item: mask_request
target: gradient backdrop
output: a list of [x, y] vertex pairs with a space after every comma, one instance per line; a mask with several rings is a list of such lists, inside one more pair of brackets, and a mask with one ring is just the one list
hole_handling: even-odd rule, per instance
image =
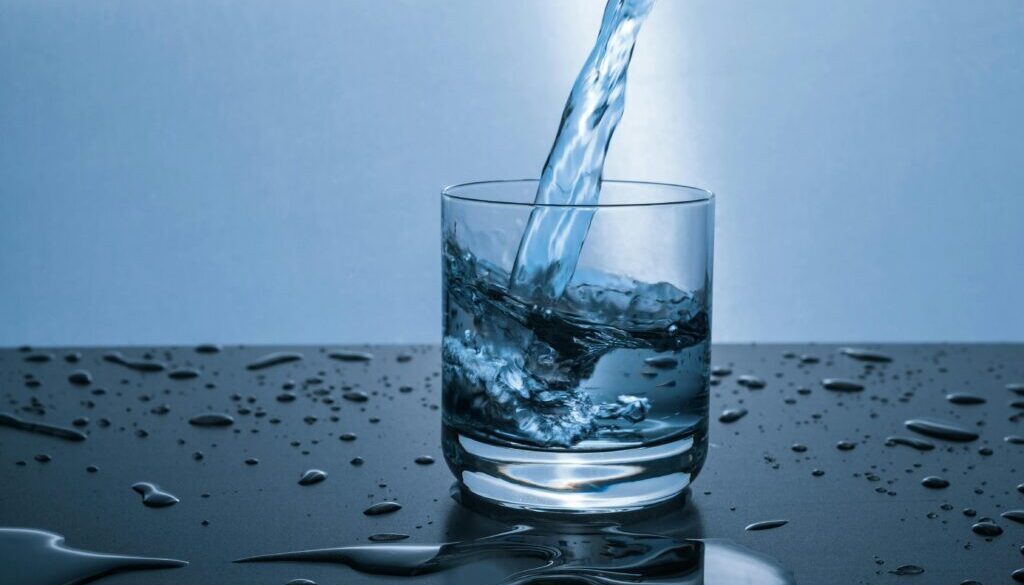
[[[0, 0], [0, 344], [429, 341], [439, 340], [439, 187], [471, 179], [535, 177], [547, 153], [566, 95], [596, 33], [603, 2], [596, 0], [133, 1]], [[641, 37], [634, 60], [626, 115], [613, 144], [606, 176], [696, 184], [718, 193], [714, 333], [718, 341], [833, 340], [1024, 340], [1024, 3], [1020, 0], [781, 1], [661, 0]]]

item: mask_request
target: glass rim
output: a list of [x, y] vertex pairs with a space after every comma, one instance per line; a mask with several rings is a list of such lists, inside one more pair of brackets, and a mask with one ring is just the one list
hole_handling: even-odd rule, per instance
[[503, 200], [462, 193], [473, 188], [520, 184], [538, 184], [540, 179], [499, 179], [464, 182], [446, 186], [441, 191], [442, 197], [475, 203], [481, 203], [505, 206], [566, 208], [619, 208], [665, 206], [696, 204], [708, 204], [714, 201], [716, 195], [711, 191], [703, 188], [686, 185], [651, 181], [603, 179], [601, 184], [666, 188], [679, 193], [686, 192], [689, 196], [668, 197], [662, 200], [627, 203], [617, 202], [602, 202], [583, 204], [537, 203], [531, 201], [517, 201]]

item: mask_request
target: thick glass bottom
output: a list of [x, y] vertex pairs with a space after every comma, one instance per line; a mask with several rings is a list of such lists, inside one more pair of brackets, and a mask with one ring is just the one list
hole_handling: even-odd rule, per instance
[[463, 488], [475, 496], [500, 506], [529, 510], [576, 514], [611, 513], [641, 510], [677, 497], [695, 478], [705, 458], [707, 448], [704, 430], [654, 445], [607, 451], [545, 451], [496, 445], [476, 440], [444, 424], [443, 445], [446, 461]]

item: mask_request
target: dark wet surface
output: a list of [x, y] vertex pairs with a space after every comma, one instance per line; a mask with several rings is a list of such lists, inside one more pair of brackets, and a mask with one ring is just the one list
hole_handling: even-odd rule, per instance
[[[282, 584], [297, 579], [346, 584], [403, 582], [399, 578], [359, 573], [343, 565], [294, 563], [236, 564], [231, 560], [269, 553], [374, 544], [408, 535], [402, 545], [465, 541], [502, 533], [529, 520], [495, 519], [463, 508], [448, 496], [452, 478], [441, 458], [439, 357], [436, 347], [224, 347], [215, 352], [186, 347], [0, 350], [0, 409], [21, 419], [85, 433], [87, 440], [75, 442], [12, 426], [0, 426], [0, 527], [34, 528], [60, 534], [77, 549], [188, 560], [188, 567], [110, 575], [99, 582], [116, 584], [227, 583]], [[1024, 379], [1024, 345], [876, 346], [891, 362], [856, 359], [839, 352], [839, 345], [715, 346], [714, 365], [756, 377], [763, 387], [738, 384], [739, 376], [723, 376], [713, 389], [709, 458], [685, 509], [623, 520], [623, 530], [677, 539], [722, 538], [773, 558], [794, 573], [797, 583], [1013, 583], [1012, 572], [1023, 567], [1024, 525], [1018, 519], [1024, 506], [1024, 446], [1003, 438], [1024, 435], [1024, 411], [1011, 406]], [[407, 581], [487, 585], [529, 565], [486, 560]], [[951, 441], [904, 426], [914, 420], [938, 421], [979, 436], [975, 441]], [[131, 485], [150, 481], [182, 500], [166, 508], [144, 507]], [[225, 413], [235, 419], [231, 426], [195, 426], [188, 421], [203, 413]], [[865, 387], [861, 392], [834, 392], [821, 386], [824, 379], [848, 380]], [[298, 485], [304, 471], [323, 470], [330, 478], [311, 487]], [[385, 515], [364, 515], [372, 504], [397, 501], [403, 508]], [[885, 441], [892, 436], [925, 441], [935, 448], [924, 451]], [[745, 417], [724, 425], [716, 416], [727, 408], [748, 410]], [[247, 369], [278, 352], [303, 358]], [[966, 407], [946, 400], [959, 392], [986, 399]], [[785, 518], [787, 525], [767, 530], [744, 530], [753, 523]], [[91, 383], [76, 386], [68, 378], [76, 369], [90, 372]], [[948, 488], [930, 489], [921, 482], [931, 475], [949, 481]], [[416, 464], [428, 455], [438, 464]], [[103, 360], [116, 350], [121, 360]]]

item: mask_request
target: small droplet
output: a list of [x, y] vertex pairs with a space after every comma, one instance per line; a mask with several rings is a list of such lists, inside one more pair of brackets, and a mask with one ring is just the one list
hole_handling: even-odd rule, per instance
[[366, 352], [357, 351], [337, 350], [328, 354], [328, 357], [335, 360], [347, 362], [365, 362], [373, 359], [373, 354]]
[[798, 453], [802, 453], [807, 451], [807, 447], [805, 445], [798, 443], [796, 443], [791, 446], [791, 450]]
[[60, 438], [72, 441], [82, 441], [86, 440], [87, 436], [81, 432], [70, 428], [66, 428], [53, 425], [25, 420], [11, 413], [0, 412], [0, 426], [4, 426], [26, 431]]
[[949, 481], [943, 478], [936, 476], [929, 476], [922, 479], [921, 483], [924, 487], [932, 489], [944, 489], [950, 485]]
[[1024, 567], [1016, 570], [1011, 574], [1011, 578], [1015, 581], [1019, 583], [1024, 583]]
[[327, 478], [327, 473], [318, 469], [311, 469], [304, 472], [302, 476], [298, 482], [300, 485], [307, 486], [322, 482]]
[[277, 395], [276, 398], [277, 401], [283, 403], [289, 403], [294, 401], [297, 397], [295, 393], [289, 391], [285, 391]]
[[972, 527], [972, 531], [977, 534], [986, 537], [995, 537], [1000, 535], [1004, 532], [1001, 527], [990, 521], [982, 521], [975, 523]]
[[339, 440], [348, 442], [353, 441], [357, 439], [357, 435], [353, 433], [347, 432], [340, 435]]
[[302, 360], [304, 355], [296, 352], [275, 352], [266, 355], [254, 362], [247, 365], [246, 368], [253, 371]]
[[409, 538], [410, 535], [398, 533], [380, 533], [369, 536], [368, 539], [373, 542], [392, 542], [404, 540]]
[[90, 473], [96, 473], [99, 471], [99, 467], [94, 465], [90, 465], [86, 467], [86, 471]]
[[217, 353], [221, 351], [221, 347], [219, 345], [206, 343], [207, 344], [201, 344], [195, 347], [195, 352], [205, 354], [210, 354]]
[[812, 472], [812, 476], [816, 477], [820, 477], [824, 475], [825, 473], [823, 470], [819, 469], [814, 469]]
[[435, 462], [434, 458], [428, 455], [423, 456], [415, 458], [415, 463], [421, 465], [430, 465]]
[[68, 375], [68, 380], [71, 384], [79, 386], [86, 386], [92, 384], [92, 375], [87, 370], [77, 370]]
[[842, 440], [836, 443], [836, 448], [841, 451], [848, 451], [852, 450], [856, 447], [856, 443], [849, 441]]
[[153, 483], [145, 482], [139, 482], [131, 486], [133, 490], [142, 495], [143, 504], [149, 507], [158, 508], [172, 506], [180, 501], [177, 497], [167, 492], [163, 491]]
[[315, 581], [309, 580], [310, 579], [297, 578], [287, 582], [286, 585], [317, 585]]
[[401, 509], [403, 507], [395, 501], [386, 501], [374, 504], [363, 511], [364, 515], [371, 516], [383, 515], [393, 513]]
[[248, 465], [253, 466], [257, 465], [260, 463], [259, 459], [255, 458], [248, 458], [243, 462]]
[[24, 357], [23, 360], [30, 363], [44, 363], [49, 362], [54, 359], [54, 355], [50, 353], [37, 353], [35, 354], [31, 354]]
[[745, 374], [737, 377], [737, 383], [742, 386], [746, 387], [749, 389], [761, 389], [765, 387], [766, 383], [763, 379], [751, 374]]
[[732, 369], [727, 367], [721, 366], [713, 366], [710, 372], [712, 376], [721, 377], [728, 376], [732, 374]]
[[738, 421], [746, 415], [748, 411], [742, 408], [737, 409], [729, 409], [723, 410], [719, 417], [719, 421], [723, 423], [730, 423]]
[[43, 453], [45, 454], [38, 454], [34, 456], [35, 461], [42, 463], [47, 463], [53, 460], [50, 455]]
[[116, 364], [137, 371], [147, 373], [159, 372], [166, 369], [166, 365], [160, 362], [144, 360], [130, 360], [126, 358], [119, 352], [114, 351], [108, 353], [103, 356], [103, 360], [107, 362]]
[[957, 442], [969, 442], [978, 439], [978, 434], [953, 424], [927, 419], [913, 419], [905, 421], [905, 426], [910, 430], [932, 437]]
[[1012, 510], [1001, 513], [1002, 517], [1017, 523], [1024, 523], [1024, 510]]
[[187, 380], [196, 378], [200, 376], [199, 370], [192, 368], [184, 368], [175, 370], [168, 373], [168, 377], [175, 380]]
[[363, 458], [359, 457], [353, 457], [355, 458], [351, 459], [350, 464], [354, 466], [360, 466], [364, 464], [364, 462]]
[[888, 436], [885, 441], [885, 446], [894, 446], [901, 445], [910, 447], [920, 451], [929, 451], [935, 448], [934, 444], [924, 440], [910, 437], [894, 436]]
[[841, 353], [856, 360], [871, 362], [888, 362], [893, 361], [891, 357], [883, 353], [876, 351], [867, 349], [850, 347], [845, 347], [840, 350]]
[[219, 413], [208, 413], [195, 416], [189, 420], [191, 425], [203, 427], [223, 427], [232, 425], [234, 423], [234, 419], [230, 415]]
[[857, 382], [851, 380], [839, 378], [824, 378], [821, 383], [825, 389], [838, 392], [859, 392], [864, 390], [864, 386]]
[[902, 565], [898, 567], [894, 570], [890, 571], [891, 574], [902, 576], [915, 575], [920, 575], [926, 571], [920, 566], [907, 564], [908, 565]]
[[1024, 436], [1010, 435], [1003, 438], [1006, 443], [1017, 445], [1024, 445]]
[[342, 398], [354, 402], [366, 402], [369, 398], [368, 393], [361, 391], [349, 391], [342, 394]]
[[750, 531], [759, 531], [777, 528], [787, 524], [788, 520], [781, 519], [777, 520], [772, 520], [756, 522], [746, 526], [745, 530]]
[[982, 397], [965, 393], [952, 393], [947, 394], [946, 398], [950, 403], [958, 405], [974, 405], [983, 404], [987, 401]]
[[1019, 395], [1024, 396], [1024, 383], [1009, 383], [1004, 387], [1008, 390], [1014, 393]]

